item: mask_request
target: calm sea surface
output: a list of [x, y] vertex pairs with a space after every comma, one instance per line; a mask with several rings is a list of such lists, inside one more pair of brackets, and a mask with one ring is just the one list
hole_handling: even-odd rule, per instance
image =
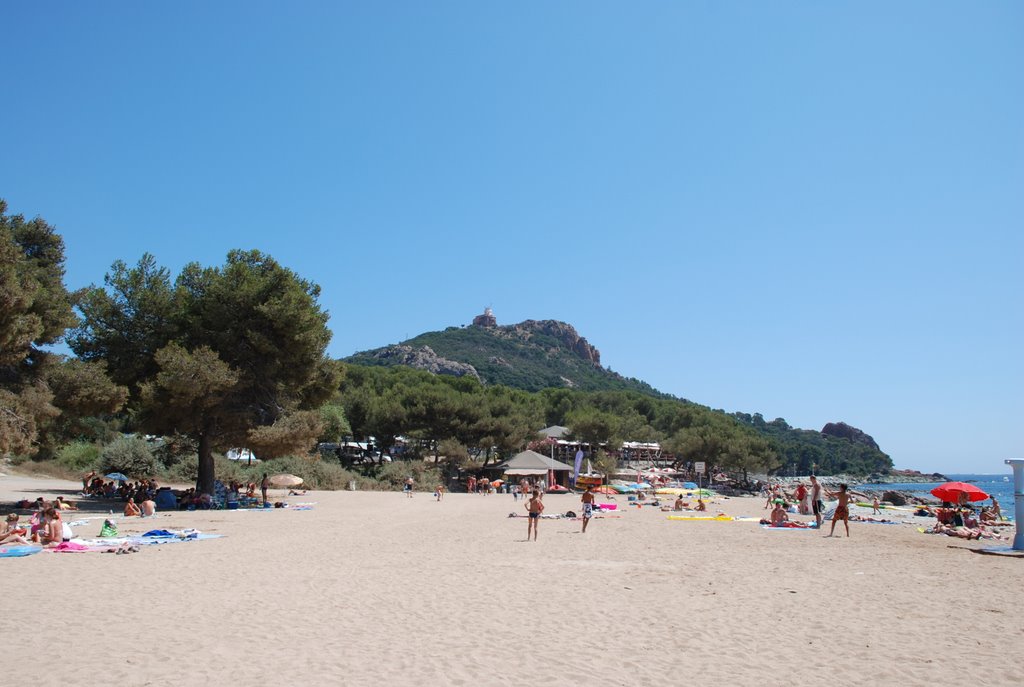
[[[990, 495], [998, 499], [1003, 515], [1012, 519], [1014, 514], [1013, 477], [1009, 470], [1003, 474], [948, 474], [950, 480], [972, 483]], [[917, 495], [931, 497], [930, 491], [942, 482], [928, 483], [867, 484], [859, 485], [861, 489], [884, 490], [888, 489], [911, 492]], [[989, 505], [991, 501], [985, 501], [982, 505]]]

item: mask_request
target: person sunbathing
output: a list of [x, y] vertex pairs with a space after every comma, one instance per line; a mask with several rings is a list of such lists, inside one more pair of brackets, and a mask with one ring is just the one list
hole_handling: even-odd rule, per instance
[[125, 506], [124, 511], [124, 516], [128, 517], [135, 516], [141, 516], [141, 511], [139, 507], [135, 504], [134, 498], [129, 498]]
[[77, 505], [69, 501], [65, 501], [62, 496], [58, 496], [55, 501], [54, 506], [60, 510], [65, 510], [74, 511], [78, 510]]
[[673, 507], [673, 511], [681, 511], [684, 507], [684, 503], [682, 495], [680, 493], [675, 501]]
[[955, 526], [937, 522], [931, 529], [925, 531], [934, 534], [943, 534], [950, 536], [972, 540], [980, 539], [986, 533], [980, 529], [972, 529], [961, 526]]
[[141, 504], [141, 517], [151, 517], [155, 516], [156, 510], [156, 505], [152, 498], [147, 497]]

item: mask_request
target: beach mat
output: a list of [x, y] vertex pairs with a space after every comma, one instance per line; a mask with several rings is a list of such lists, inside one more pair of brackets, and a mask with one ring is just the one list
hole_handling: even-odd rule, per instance
[[733, 521], [733, 517], [729, 516], [687, 516], [669, 515], [666, 519], [681, 521]]

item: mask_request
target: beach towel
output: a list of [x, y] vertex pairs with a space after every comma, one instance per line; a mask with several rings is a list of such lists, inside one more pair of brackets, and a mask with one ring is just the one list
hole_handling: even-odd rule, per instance
[[730, 516], [721, 515], [717, 516], [686, 516], [670, 515], [666, 517], [670, 520], [683, 521], [731, 521], [734, 519]]
[[86, 552], [92, 550], [89, 546], [73, 541], [66, 541], [58, 545], [52, 549], [55, 552]]

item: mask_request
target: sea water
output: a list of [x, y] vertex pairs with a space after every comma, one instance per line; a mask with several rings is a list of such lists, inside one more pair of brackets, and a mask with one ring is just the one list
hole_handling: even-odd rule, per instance
[[[972, 484], [988, 494], [998, 499], [1003, 516], [1013, 520], [1014, 513], [1014, 496], [1013, 491], [1014, 485], [1012, 472], [1008, 471], [1003, 474], [951, 474], [947, 475], [951, 481], [959, 481]], [[861, 489], [877, 491], [892, 490], [909, 492], [915, 495], [935, 499], [930, 491], [944, 482], [923, 483], [865, 484], [858, 485], [857, 489]], [[979, 502], [979, 505], [991, 505], [990, 501]]]

